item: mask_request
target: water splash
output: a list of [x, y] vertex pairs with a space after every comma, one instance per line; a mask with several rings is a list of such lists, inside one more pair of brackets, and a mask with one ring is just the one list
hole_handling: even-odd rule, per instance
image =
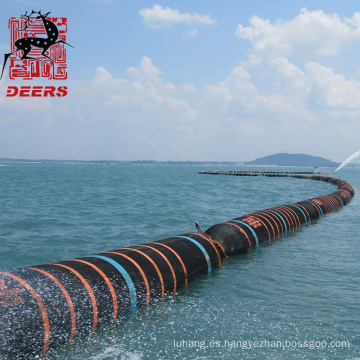
[[359, 151], [355, 153], [345, 160], [335, 171], [335, 173], [350, 162], [356, 158], [360, 156], [360, 151]]

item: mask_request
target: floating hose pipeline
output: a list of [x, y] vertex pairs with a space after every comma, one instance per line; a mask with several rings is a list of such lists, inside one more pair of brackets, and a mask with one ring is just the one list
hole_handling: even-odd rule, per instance
[[346, 181], [317, 175], [309, 176], [305, 173], [253, 172], [217, 172], [201, 172], [201, 174], [247, 176], [288, 176], [328, 182], [337, 185], [338, 189], [330, 194], [313, 198], [293, 204], [279, 206], [255, 212], [215, 225], [203, 232], [197, 223], [198, 234], [191, 232], [161, 240], [117, 249], [86, 257], [16, 269], [0, 273], [0, 356], [1, 360], [32, 359], [62, 345], [71, 343], [82, 335], [93, 332], [102, 325], [117, 321], [123, 314], [134, 311], [138, 307], [164, 295], [168, 292], [175, 292], [199, 276], [207, 274], [219, 267], [225, 257], [238, 253], [248, 251], [266, 241], [270, 243], [275, 239], [297, 230], [303, 225], [307, 225], [327, 213], [337, 211], [349, 203], [354, 195], [354, 190]]

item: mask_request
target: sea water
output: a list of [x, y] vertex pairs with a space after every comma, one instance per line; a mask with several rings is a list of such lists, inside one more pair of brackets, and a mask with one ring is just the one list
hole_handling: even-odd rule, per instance
[[[194, 281], [174, 295], [170, 295], [119, 319], [117, 323], [103, 328], [91, 335], [78, 339], [70, 346], [64, 346], [47, 355], [44, 360], [186, 359], [360, 359], [360, 314], [359, 310], [360, 246], [360, 175], [360, 169], [343, 168], [335, 176], [346, 180], [354, 187], [356, 194], [352, 202], [337, 213], [328, 215], [295, 233], [276, 241], [270, 246], [264, 245], [248, 253], [231, 257], [225, 260], [222, 267]], [[332, 192], [337, 188], [327, 183], [291, 178], [245, 177], [198, 175], [200, 170], [314, 170], [307, 168], [261, 168], [164, 165], [156, 166], [104, 164], [28, 163], [4, 163], [0, 167], [0, 271], [69, 259], [160, 239], [195, 230], [194, 222], [198, 221], [203, 231], [214, 224], [269, 207], [296, 202]]]

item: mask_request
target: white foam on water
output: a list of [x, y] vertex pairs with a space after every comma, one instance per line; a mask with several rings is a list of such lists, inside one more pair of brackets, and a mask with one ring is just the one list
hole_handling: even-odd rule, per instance
[[142, 360], [142, 354], [135, 352], [128, 352], [124, 351], [124, 348], [117, 346], [112, 346], [107, 348], [99, 354], [90, 357], [89, 359], [92, 360], [115, 360], [113, 359], [120, 360]]

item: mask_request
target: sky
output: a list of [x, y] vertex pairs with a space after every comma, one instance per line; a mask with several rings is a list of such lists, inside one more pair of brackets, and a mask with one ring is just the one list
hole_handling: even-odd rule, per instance
[[360, 6], [358, 1], [310, 0], [251, 0], [154, 0], [75, 0], [2, 0], [2, 10], [0, 14], [0, 53], [10, 53], [10, 34], [7, 20], [33, 10], [68, 18], [67, 42], [74, 47], [67, 47], [68, 77], [66, 81], [47, 80], [45, 85], [68, 86], [68, 96], [59, 98], [6, 98], [7, 86], [36, 85], [38, 80], [9, 80], [7, 64], [0, 86], [0, 158], [99, 160], [249, 161], [279, 152], [309, 154], [341, 162], [359, 149], [360, 119]]

